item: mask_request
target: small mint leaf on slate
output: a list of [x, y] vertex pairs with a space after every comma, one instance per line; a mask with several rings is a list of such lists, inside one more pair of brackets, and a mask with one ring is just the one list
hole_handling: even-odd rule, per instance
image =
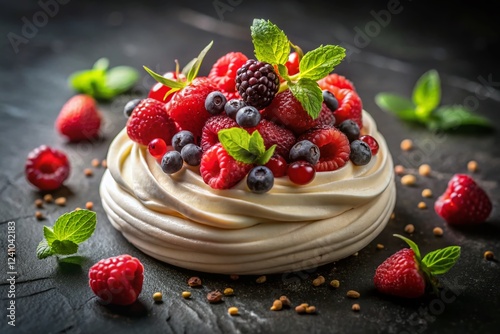
[[113, 95], [118, 95], [127, 91], [132, 88], [135, 83], [139, 78], [139, 74], [137, 70], [131, 67], [127, 66], [117, 66], [109, 70], [106, 75], [106, 88], [112, 91]]
[[316, 81], [309, 79], [305, 78], [301, 78], [295, 83], [289, 83], [289, 88], [294, 96], [300, 103], [309, 116], [315, 119], [319, 116], [322, 107], [323, 99], [322, 92], [318, 85]]
[[38, 259], [43, 259], [53, 255], [53, 252], [50, 246], [45, 239], [41, 241], [37, 247], [36, 251]]
[[416, 258], [420, 263], [421, 257], [420, 251], [419, 249], [415, 242], [401, 235], [397, 234], [393, 234], [393, 236], [397, 237], [405, 241], [410, 247], [414, 252]]
[[94, 70], [100, 70], [105, 71], [108, 69], [109, 65], [109, 59], [103, 57], [103, 58], [98, 59], [94, 64], [93, 67]]
[[53, 231], [57, 239], [61, 241], [68, 240], [78, 244], [88, 239], [93, 233], [95, 229], [97, 221], [96, 214], [95, 212], [88, 210], [77, 210], [61, 215], [56, 221], [53, 228]]
[[441, 91], [439, 73], [435, 70], [429, 70], [420, 77], [417, 81], [414, 87], [412, 97], [412, 102], [416, 105], [417, 109], [417, 113], [418, 117], [422, 120], [427, 120], [430, 115], [435, 108], [437, 108], [440, 103], [441, 99]]
[[255, 57], [260, 61], [269, 63], [275, 65], [280, 64], [284, 64], [287, 62], [290, 51], [290, 43], [285, 33], [274, 24], [269, 21], [261, 19], [254, 19], [251, 29], [251, 35], [254, 48]]
[[48, 245], [51, 245], [53, 241], [57, 239], [56, 235], [50, 227], [44, 226], [44, 235], [46, 242], [47, 240]]
[[450, 246], [445, 248], [436, 250], [429, 253], [422, 259], [422, 262], [430, 272], [433, 275], [440, 275], [445, 273], [449, 271], [454, 265], [457, 261], [460, 256], [461, 248], [458, 246]]
[[475, 114], [471, 112], [465, 107], [461, 105], [452, 105], [450, 106], [443, 106], [435, 110], [430, 121], [429, 120], [428, 127], [432, 130], [442, 130], [446, 131], [451, 130], [456, 130], [462, 127], [473, 126], [487, 128], [493, 128], [493, 125], [489, 119]]
[[383, 110], [394, 114], [403, 120], [408, 121], [420, 121], [415, 111], [415, 107], [414, 103], [410, 100], [401, 96], [395, 94], [389, 93], [378, 93], [375, 97], [375, 101], [378, 106]]
[[51, 246], [53, 253], [54, 254], [67, 255], [76, 253], [78, 250], [78, 244], [77, 244], [70, 240], [54, 240]]
[[322, 45], [319, 47], [306, 53], [301, 60], [299, 64], [299, 78], [305, 78], [316, 81], [321, 79], [328, 75], [345, 57], [345, 49], [342, 47], [334, 45]]

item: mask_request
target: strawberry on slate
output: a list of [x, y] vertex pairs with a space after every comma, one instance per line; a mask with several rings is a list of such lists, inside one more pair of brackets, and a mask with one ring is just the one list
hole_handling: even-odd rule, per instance
[[62, 107], [55, 123], [56, 130], [70, 141], [76, 141], [87, 140], [95, 138], [99, 133], [102, 121], [102, 116], [100, 112], [97, 108], [95, 100], [90, 95], [82, 94], [78, 94], [69, 99]]
[[411, 247], [402, 249], [397, 252], [385, 260], [375, 271], [374, 280], [375, 287], [382, 293], [399, 297], [410, 298], [417, 298], [424, 295], [427, 287], [432, 287], [435, 293], [438, 288], [438, 283], [435, 275], [440, 275], [448, 272], [458, 259], [460, 255], [460, 247], [456, 246], [451, 246], [433, 251], [421, 258], [420, 252], [418, 246], [411, 240], [396, 234], [394, 236], [402, 239]]
[[448, 183], [447, 190], [435, 201], [435, 212], [449, 224], [454, 225], [459, 225], [481, 223], [485, 221], [490, 215], [492, 208], [492, 203], [485, 191], [469, 176], [465, 174], [455, 174]]

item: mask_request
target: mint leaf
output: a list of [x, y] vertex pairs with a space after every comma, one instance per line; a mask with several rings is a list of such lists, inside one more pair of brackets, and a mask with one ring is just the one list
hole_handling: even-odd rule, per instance
[[417, 114], [422, 120], [426, 120], [430, 115], [435, 108], [439, 105], [441, 99], [441, 95], [440, 80], [438, 72], [435, 70], [429, 70], [420, 77], [416, 83], [414, 88], [412, 98], [413, 102], [417, 107]]
[[53, 241], [57, 239], [56, 235], [50, 227], [44, 226], [44, 235], [46, 242], [47, 240], [48, 245], [51, 245]]
[[137, 70], [131, 67], [127, 66], [118, 66], [109, 70], [106, 75], [106, 87], [112, 91], [114, 95], [118, 95], [127, 91], [133, 87], [135, 83], [139, 78], [139, 74]]
[[180, 82], [169, 79], [168, 79], [157, 73], [145, 66], [142, 67], [158, 82], [173, 89], [181, 89], [185, 87], [187, 85], [183, 82]]
[[289, 81], [290, 81], [290, 78], [288, 74], [288, 69], [285, 65], [281, 64], [278, 64], [278, 70], [279, 74], [284, 80]]
[[323, 99], [322, 92], [318, 85], [316, 81], [309, 79], [305, 78], [301, 78], [295, 83], [289, 82], [289, 88], [294, 96], [301, 104], [304, 109], [305, 109], [309, 116], [315, 119], [319, 116], [322, 107]]
[[106, 78], [105, 75], [105, 71], [100, 69], [89, 70], [79, 71], [72, 74], [69, 78], [69, 83], [72, 88], [76, 91], [80, 93], [85, 94], [92, 96], [96, 98], [101, 95], [99, 93], [99, 88], [105, 85]]
[[250, 164], [254, 162], [257, 157], [258, 156], [250, 151], [250, 134], [246, 130], [239, 128], [234, 127], [234, 128], [225, 129], [218, 131], [218, 138], [224, 148], [228, 153], [232, 157], [236, 160], [241, 162]]
[[429, 129], [434, 130], [455, 130], [460, 127], [475, 126], [479, 127], [492, 128], [493, 126], [490, 120], [484, 117], [475, 114], [471, 112], [465, 107], [461, 105], [453, 105], [451, 106], [443, 106], [434, 111], [431, 119], [428, 124]]
[[413, 102], [408, 99], [398, 95], [390, 93], [380, 93], [375, 96], [375, 101], [378, 106], [383, 110], [394, 114], [400, 118], [406, 121], [418, 121], [419, 119], [415, 111], [415, 106]]
[[[95, 229], [97, 221], [95, 212], [88, 210], [77, 210], [61, 215], [56, 221], [53, 228], [53, 232], [58, 240], [63, 241], [68, 240], [78, 244], [86, 240], [91, 236]], [[50, 245], [54, 248], [54, 242]]]
[[433, 275], [438, 275], [443, 274], [449, 271], [453, 266], [456, 262], [460, 256], [461, 248], [458, 246], [452, 246], [436, 250], [427, 254], [422, 260], [422, 262]]
[[249, 141], [249, 151], [253, 154], [258, 157], [265, 153], [265, 148], [264, 141], [261, 135], [258, 131], [254, 131], [251, 135]]
[[417, 261], [420, 261], [421, 257], [420, 251], [417, 245], [411, 240], [401, 235], [397, 234], [393, 234], [393, 236], [397, 237], [405, 241], [410, 247], [414, 252]]
[[71, 264], [80, 265], [80, 266], [85, 262], [86, 258], [82, 256], [74, 255], [75, 256], [70, 256], [59, 258], [58, 257], [58, 262], [62, 263], [66, 263]]
[[275, 144], [274, 144], [261, 155], [256, 161], [257, 164], [260, 165], [264, 165], [270, 160], [274, 153], [277, 145]]
[[269, 21], [266, 21], [262, 19], [254, 19], [251, 29], [251, 35], [254, 48], [255, 57], [260, 61], [269, 63], [274, 65], [281, 64], [285, 64], [288, 59], [288, 56], [290, 52], [290, 42], [284, 32], [275, 25]]
[[187, 81], [188, 83], [192, 81], [197, 75], [201, 66], [201, 64], [205, 56], [213, 44], [212, 40], [200, 53], [196, 59], [193, 63], [192, 67], [189, 70], [186, 76], [187, 77]]
[[300, 74], [299, 78], [305, 78], [316, 81], [328, 75], [345, 57], [345, 49], [342, 47], [334, 45], [328, 45], [324, 46], [322, 45], [319, 47], [306, 53], [301, 60], [299, 64], [299, 72]]
[[105, 58], [100, 58], [94, 63], [93, 68], [95, 70], [100, 70], [105, 71], [108, 69], [109, 65], [109, 59]]
[[78, 250], [78, 244], [77, 244], [70, 240], [54, 240], [51, 246], [53, 253], [54, 254], [67, 255], [76, 253]]
[[36, 251], [38, 259], [43, 259], [53, 255], [53, 252], [51, 248], [47, 242], [47, 240], [42, 240], [37, 247]]

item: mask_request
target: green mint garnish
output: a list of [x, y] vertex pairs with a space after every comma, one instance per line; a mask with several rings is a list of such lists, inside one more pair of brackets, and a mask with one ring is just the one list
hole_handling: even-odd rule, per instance
[[52, 228], [44, 226], [44, 239], [39, 244], [37, 248], [37, 255], [39, 259], [42, 259], [52, 255], [68, 255], [76, 253], [78, 249], [78, 245], [88, 239], [93, 234], [97, 222], [96, 213], [89, 210], [76, 210], [59, 216]]
[[393, 236], [397, 237], [405, 241], [410, 247], [414, 252], [417, 260], [420, 261], [421, 257], [420, 251], [416, 243], [415, 244], [412, 240], [398, 234], [394, 234]]
[[80, 93], [87, 94], [99, 100], [110, 100], [116, 96], [126, 92], [132, 88], [139, 78], [139, 74], [137, 70], [128, 66], [120, 66], [109, 68], [109, 60], [106, 58], [101, 58], [95, 62], [92, 69], [79, 71], [72, 74], [69, 78], [69, 84], [74, 90]]
[[464, 106], [460, 105], [446, 105], [440, 106], [441, 98], [441, 86], [439, 74], [436, 70], [430, 70], [422, 75], [417, 81], [414, 87], [411, 99], [395, 94], [386, 92], [380, 93], [375, 96], [375, 103], [382, 109], [395, 115], [405, 121], [412, 122], [426, 126], [429, 130], [438, 131], [451, 131], [461, 129], [465, 127], [492, 128], [492, 123], [487, 118], [474, 114]]
[[[322, 45], [315, 49], [303, 54], [302, 49], [290, 42], [285, 33], [272, 22], [261, 19], [255, 19], [251, 27], [251, 33], [255, 56], [260, 61], [269, 63], [274, 66], [281, 78], [286, 81], [280, 85], [279, 93], [289, 88], [294, 96], [301, 104], [304, 109], [312, 119], [317, 118], [320, 113], [323, 99], [320, 89], [316, 81], [323, 78], [333, 71], [336, 66], [345, 58], [345, 49], [336, 45]], [[289, 75], [286, 65], [291, 48], [299, 55], [299, 73]]]
[[263, 138], [257, 130], [250, 135], [245, 129], [233, 127], [235, 128], [223, 129], [218, 132], [218, 138], [224, 148], [232, 158], [240, 162], [251, 164], [255, 163], [261, 165], [263, 165], [267, 163], [273, 154], [276, 147], [276, 145], [271, 146], [270, 148], [266, 150]]
[[171, 94], [175, 92], [180, 90], [188, 85], [196, 78], [198, 74], [203, 60], [207, 53], [213, 45], [213, 41], [211, 41], [200, 53], [197, 57], [193, 59], [183, 68], [181, 73], [185, 76], [185, 80], [179, 75], [178, 64], [176, 67], [176, 73], [177, 81], [172, 80], [166, 78], [147, 67], [143, 66], [144, 69], [158, 82], [162, 84], [171, 88], [164, 97], [164, 99]]

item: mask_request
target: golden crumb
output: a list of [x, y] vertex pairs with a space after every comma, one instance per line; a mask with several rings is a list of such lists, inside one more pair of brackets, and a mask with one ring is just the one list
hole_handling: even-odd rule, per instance
[[306, 310], [308, 306], [307, 304], [302, 304], [300, 305], [299, 305], [295, 307], [295, 311], [300, 314], [306, 313]]
[[198, 287], [202, 285], [202, 282], [200, 278], [195, 276], [188, 278], [188, 282], [187, 282], [190, 287]]
[[494, 258], [494, 254], [493, 252], [488, 250], [489, 251], [485, 251], [484, 255], [483, 255], [486, 260], [493, 260]]
[[401, 184], [407, 186], [411, 186], [415, 185], [417, 180], [415, 176], [411, 174], [407, 174], [407, 175], [402, 176], [401, 180]]
[[153, 298], [154, 302], [158, 303], [162, 301], [162, 297], [163, 297], [161, 292], [156, 292], [153, 294]]
[[307, 306], [305, 312], [308, 314], [312, 314], [316, 313], [316, 307], [314, 306]]
[[191, 297], [191, 292], [189, 291], [183, 291], [181, 294], [184, 299], [187, 299]]
[[47, 203], [52, 203], [53, 201], [54, 200], [52, 195], [50, 194], [46, 194], [45, 196], [44, 194], [43, 200]]
[[467, 163], [467, 170], [470, 172], [476, 172], [478, 169], [478, 163], [476, 161], [472, 160]]
[[279, 300], [282, 302], [282, 306], [285, 307], [289, 308], [291, 306], [291, 302], [287, 296], [283, 295], [281, 296], [280, 296]]
[[44, 218], [44, 216], [42, 212], [40, 211], [36, 211], [35, 214], [35, 218], [38, 220], [43, 220]]
[[385, 248], [386, 247], [382, 244], [377, 244], [376, 247], [378, 250], [381, 250]]
[[421, 209], [425, 209], [427, 208], [427, 204], [426, 203], [421, 201], [421, 202], [418, 203], [418, 208]]
[[398, 175], [402, 175], [406, 173], [406, 169], [401, 165], [396, 165], [394, 168], [394, 172]]
[[427, 198], [431, 198], [433, 195], [432, 190], [427, 188], [425, 189], [423, 189], [421, 195], [423, 196], [421, 197]]
[[54, 202], [57, 205], [61, 206], [65, 206], [66, 204], [66, 198], [64, 197], [58, 197], [60, 198], [56, 198]]
[[228, 314], [234, 316], [239, 314], [239, 309], [236, 307], [229, 307], [228, 310]]
[[360, 293], [354, 290], [349, 290], [346, 295], [347, 297], [356, 299], [360, 297]]
[[434, 227], [433, 230], [433, 234], [436, 236], [442, 236], [444, 232], [442, 228], [440, 227]]
[[431, 169], [430, 165], [426, 164], [422, 164], [419, 168], [418, 171], [420, 175], [425, 176], [429, 176], [431, 173]]
[[37, 208], [42, 208], [43, 206], [43, 200], [41, 199], [36, 199], [34, 203]]
[[93, 209], [93, 202], [89, 201], [85, 203], [87, 204], [85, 205], [86, 209], [91, 210]]
[[234, 290], [232, 288], [228, 287], [229, 288], [225, 288], [223, 292], [223, 293], [225, 296], [229, 296], [234, 295]]
[[335, 279], [333, 280], [331, 280], [329, 284], [330, 284], [330, 286], [334, 288], [338, 288], [340, 285], [340, 281]]
[[100, 159], [95, 158], [91, 161], [91, 165], [94, 167], [99, 167], [101, 164], [99, 160]]
[[391, 220], [394, 220], [396, 218], [396, 214], [393, 212], [390, 217]]
[[405, 140], [401, 141], [400, 146], [401, 150], [406, 151], [408, 151], [412, 149], [413, 147], [413, 141], [410, 139], [403, 139]]
[[358, 312], [359, 310], [360, 312], [360, 305], [358, 304], [353, 304], [352, 307], [352, 311]]
[[320, 275], [321, 276], [319, 276], [315, 279], [313, 280], [312, 285], [316, 287], [324, 284], [325, 283], [325, 279], [324, 277]]
[[84, 171], [84, 175], [88, 177], [92, 176], [93, 174], [93, 173], [92, 169], [89, 168], [85, 168]]
[[263, 275], [261, 276], [256, 279], [256, 283], [260, 283], [259, 284], [266, 282], [267, 278], [265, 275]]
[[274, 300], [273, 304], [270, 308], [271, 311], [278, 311], [282, 309], [283, 307], [282, 301], [280, 300]]
[[404, 230], [405, 232], [410, 234], [414, 233], [415, 229], [414, 225], [413, 224], [409, 224], [405, 226]]
[[103, 168], [107, 168], [107, 161], [105, 158], [103, 161], [102, 159], [101, 165]]

